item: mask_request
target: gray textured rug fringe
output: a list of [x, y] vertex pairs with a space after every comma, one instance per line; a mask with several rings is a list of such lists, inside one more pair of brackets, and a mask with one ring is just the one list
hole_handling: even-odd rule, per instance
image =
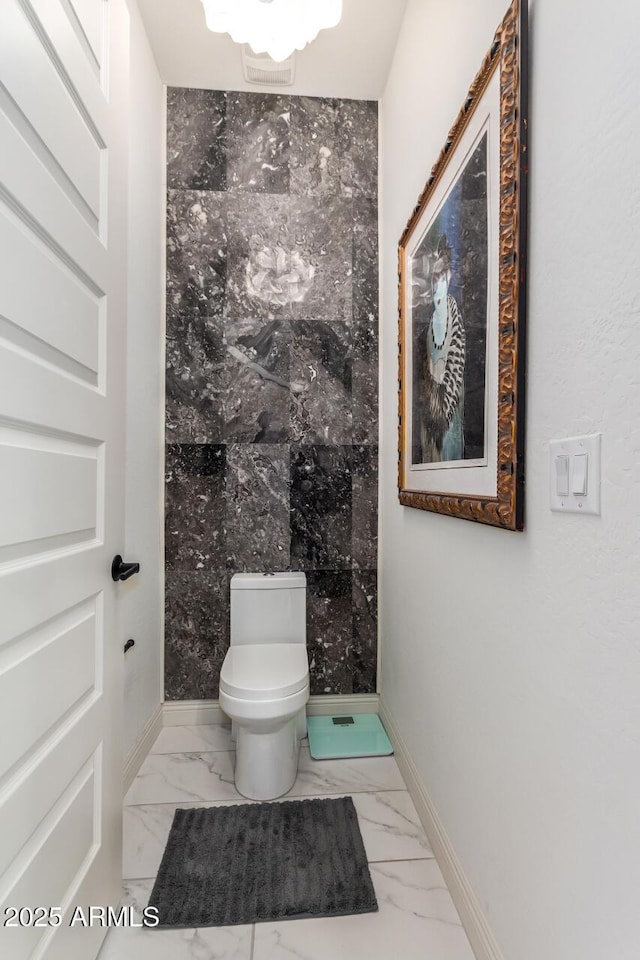
[[336, 916], [377, 911], [378, 907], [352, 798], [261, 803], [177, 810], [149, 904], [159, 910], [160, 927], [199, 927], [232, 925], [275, 920]]

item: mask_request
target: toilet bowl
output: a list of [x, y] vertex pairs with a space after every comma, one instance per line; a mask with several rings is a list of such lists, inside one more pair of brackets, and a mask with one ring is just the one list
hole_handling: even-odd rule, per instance
[[243, 645], [231, 649], [225, 659], [220, 680], [220, 706], [234, 722], [236, 737], [236, 763], [235, 778], [236, 788], [245, 797], [262, 800], [273, 799], [286, 793], [292, 788], [297, 774], [299, 743], [299, 718], [309, 697], [309, 680], [306, 648], [290, 644]]
[[232, 720], [236, 743], [235, 783], [238, 792], [249, 799], [268, 800], [284, 795], [292, 788], [297, 774], [300, 739], [306, 736], [306, 704], [309, 698], [309, 673], [306, 646], [306, 579], [303, 573], [270, 575], [244, 574], [233, 576], [231, 586], [231, 645], [225, 657], [220, 676], [220, 707]]

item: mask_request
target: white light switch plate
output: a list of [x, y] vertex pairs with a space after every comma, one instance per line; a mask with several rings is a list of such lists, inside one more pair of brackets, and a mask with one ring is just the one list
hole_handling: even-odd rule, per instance
[[[549, 441], [549, 468], [550, 506], [552, 511], [600, 515], [601, 459], [601, 433], [586, 436]], [[556, 461], [560, 458], [568, 458], [569, 466], [568, 494], [562, 496], [558, 492], [558, 469]], [[587, 467], [586, 486], [586, 493], [578, 495], [571, 492], [574, 488], [574, 477], [578, 480], [578, 472], [583, 470], [585, 463]], [[560, 459], [561, 465], [566, 462]]]

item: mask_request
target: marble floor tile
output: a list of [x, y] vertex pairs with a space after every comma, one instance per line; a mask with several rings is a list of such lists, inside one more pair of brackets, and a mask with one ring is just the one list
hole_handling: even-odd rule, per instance
[[168, 838], [175, 812], [178, 808], [193, 807], [229, 806], [249, 802], [240, 796], [237, 800], [211, 802], [199, 801], [188, 803], [183, 802], [171, 803], [154, 803], [125, 806], [123, 817], [123, 876], [125, 880], [140, 878], [153, 878], [157, 874]]
[[[371, 794], [364, 793], [340, 794], [352, 797], [357, 813], [367, 857], [370, 862], [431, 858], [433, 855], [408, 793], [403, 790]], [[231, 801], [180, 803], [155, 803], [126, 806], [124, 810], [123, 831], [123, 876], [126, 880], [155, 877], [158, 871], [176, 809], [187, 806], [227, 806], [248, 802], [243, 798]], [[304, 799], [324, 799], [328, 794], [322, 794]], [[282, 801], [295, 801], [298, 797], [287, 795]]]
[[[350, 795], [355, 805], [380, 909], [378, 913], [348, 917], [260, 924], [255, 926], [253, 952], [251, 926], [162, 931], [134, 928], [111, 930], [105, 942], [99, 960], [257, 960], [324, 960], [328, 957], [349, 960], [384, 960], [392, 954], [407, 960], [473, 960], [473, 954], [393, 756], [313, 762], [307, 747], [302, 747], [297, 782], [284, 800]], [[225, 806], [244, 802], [233, 786], [233, 752], [209, 750], [205, 753], [150, 753], [127, 796], [124, 814], [124, 847], [125, 903], [145, 907], [177, 806]], [[229, 728], [211, 726], [166, 728], [158, 738], [157, 749], [197, 743], [221, 747], [229, 743]]]
[[[115, 928], [109, 931], [99, 955], [99, 960], [250, 960], [252, 941], [252, 925], [240, 925], [229, 927], [213, 927], [194, 929], [157, 930], [150, 928]], [[126, 882], [123, 887], [123, 905], [135, 907], [138, 918], [146, 905], [153, 886], [153, 880]]]
[[346, 917], [257, 924], [255, 930], [253, 960], [386, 960], [390, 957], [400, 957], [404, 960], [474, 960], [473, 953], [435, 859], [372, 864], [370, 870], [380, 909], [377, 913]]
[[408, 792], [404, 791], [390, 791], [377, 793], [355, 793], [351, 795], [355, 806], [368, 861], [372, 863], [381, 861], [412, 860], [430, 858], [434, 856], [414, 805]]
[[151, 754], [162, 754], [187, 752], [191, 753], [229, 751], [233, 749], [230, 724], [216, 724], [192, 725], [188, 726], [167, 726], [162, 729], [150, 751]]
[[312, 759], [308, 748], [301, 747], [298, 774], [293, 787], [288, 796], [293, 797], [347, 793], [376, 792], [400, 790], [405, 791], [406, 787], [393, 756], [335, 760], [316, 761]]
[[[234, 785], [234, 752], [209, 751], [185, 753], [149, 753], [125, 798], [125, 805], [138, 804], [188, 803], [202, 801], [242, 800]], [[336, 760], [316, 761], [311, 758], [309, 749], [303, 741], [300, 751], [298, 776], [288, 797], [334, 794], [407, 790], [393, 756]]]
[[125, 798], [125, 804], [176, 803], [202, 800], [207, 801], [240, 799], [234, 785], [233, 754], [226, 752], [203, 753], [151, 754], [147, 757]]
[[181, 804], [150, 804], [125, 806], [123, 812], [123, 863], [122, 874], [125, 881], [139, 878], [154, 878], [158, 871], [175, 811]]

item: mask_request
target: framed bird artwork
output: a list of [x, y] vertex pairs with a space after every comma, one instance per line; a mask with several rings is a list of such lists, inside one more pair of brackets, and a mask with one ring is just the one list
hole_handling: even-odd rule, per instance
[[521, 531], [524, 523], [524, 399], [527, 165], [527, 5], [514, 0], [476, 77], [399, 243], [399, 499], [404, 505]]

